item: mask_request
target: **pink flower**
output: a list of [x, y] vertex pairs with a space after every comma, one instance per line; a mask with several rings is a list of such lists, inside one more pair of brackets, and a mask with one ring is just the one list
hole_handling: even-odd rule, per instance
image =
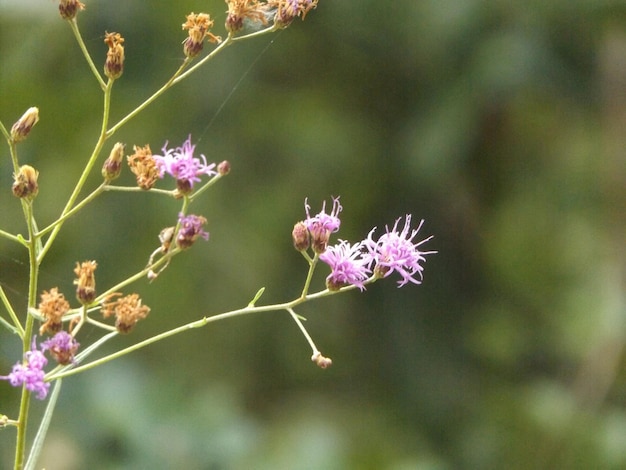
[[363, 258], [362, 243], [360, 242], [353, 245], [341, 239], [338, 244], [327, 248], [325, 252], [320, 255], [319, 259], [327, 264], [331, 267], [331, 273], [326, 279], [326, 284], [329, 290], [338, 290], [342, 287], [349, 285], [355, 285], [361, 290], [365, 289], [363, 282], [368, 279], [370, 272], [368, 259]]

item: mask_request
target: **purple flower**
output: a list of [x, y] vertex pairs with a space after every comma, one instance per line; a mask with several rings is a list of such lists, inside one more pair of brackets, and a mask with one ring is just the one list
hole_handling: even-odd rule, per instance
[[11, 385], [15, 387], [25, 385], [26, 389], [32, 392], [37, 392], [36, 397], [41, 400], [46, 398], [50, 384], [44, 381], [44, 373], [43, 369], [48, 362], [42, 351], [36, 349], [35, 339], [33, 338], [31, 349], [24, 354], [24, 361], [16, 363], [13, 367], [12, 372], [7, 376], [0, 376], [1, 380], [8, 380]]
[[312, 217], [310, 215], [310, 206], [305, 198], [305, 209], [307, 218], [304, 222], [311, 235], [313, 248], [316, 253], [323, 253], [327, 246], [330, 234], [338, 231], [341, 222], [337, 215], [342, 211], [342, 207], [339, 201], [339, 197], [333, 199], [333, 207], [330, 214], [325, 214], [325, 200], [321, 212]]
[[201, 181], [200, 176], [204, 174], [212, 177], [218, 173], [215, 171], [216, 163], [207, 164], [206, 157], [201, 154], [199, 158], [194, 156], [195, 145], [191, 144], [191, 135], [180, 147], [167, 149], [167, 141], [162, 149], [163, 155], [153, 155], [159, 173], [159, 177], [162, 178], [166, 172], [177, 180], [177, 186], [180, 191], [186, 194], [190, 192], [193, 188], [194, 183]]
[[203, 216], [191, 215], [186, 216], [181, 212], [179, 215], [179, 221], [180, 227], [176, 239], [177, 246], [184, 249], [190, 247], [199, 236], [207, 240], [209, 237], [209, 233], [203, 230], [202, 226], [208, 221]]
[[44, 352], [48, 349], [53, 358], [60, 364], [66, 365], [74, 361], [74, 354], [80, 345], [70, 334], [64, 331], [60, 331], [54, 336], [41, 344], [41, 351]]
[[[421, 284], [423, 268], [419, 263], [425, 261], [424, 255], [437, 253], [433, 251], [423, 252], [417, 248], [422, 244], [430, 240], [432, 236], [416, 243], [412, 241], [424, 223], [423, 219], [417, 229], [410, 230], [411, 215], [406, 215], [404, 226], [401, 231], [398, 231], [398, 224], [402, 218], [397, 219], [392, 229], [386, 228], [386, 232], [376, 242], [372, 237], [376, 228], [372, 229], [363, 243], [368, 251], [366, 257], [373, 266], [374, 272], [378, 277], [386, 277], [395, 271], [399, 273], [402, 278], [398, 283], [400, 288], [409, 282]], [[419, 279], [414, 278], [419, 275]]]
[[319, 259], [327, 264], [331, 267], [331, 273], [326, 279], [326, 284], [329, 290], [336, 290], [347, 285], [355, 285], [361, 290], [365, 289], [363, 282], [367, 280], [371, 271], [369, 268], [369, 259], [363, 258], [362, 242], [351, 245], [346, 241], [340, 240], [338, 244], [327, 248], [325, 252], [320, 255]]

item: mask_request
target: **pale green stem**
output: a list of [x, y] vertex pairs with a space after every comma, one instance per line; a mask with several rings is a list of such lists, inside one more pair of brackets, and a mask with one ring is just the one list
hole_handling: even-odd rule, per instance
[[216, 175], [208, 181], [202, 186], [188, 196], [188, 198], [191, 202], [213, 185], [220, 179], [225, 175], [218, 174]]
[[81, 50], [92, 72], [96, 78], [102, 90], [105, 90], [107, 86], [102, 77], [98, 71], [85, 45], [81, 35], [75, 18], [68, 20], [69, 24]]
[[[319, 258], [319, 254], [315, 252], [314, 258], [309, 261], [309, 268], [305, 282], [303, 288], [301, 295], [301, 298], [305, 298], [308, 292], [312, 278], [317, 262]], [[307, 257], [308, 259], [308, 254]]]
[[49, 396], [47, 405], [29, 454], [24, 470], [34, 470], [43, 446], [48, 429], [53, 415], [57, 400], [61, 390], [62, 380], [58, 379], [54, 385], [52, 391]]
[[[0, 286], [0, 298], [7, 311], [13, 322], [14, 328], [7, 322], [6, 324], [14, 333], [18, 334], [24, 342], [24, 329], [8, 298], [2, 286]], [[4, 319], [1, 320], [5, 321]]]
[[26, 246], [23, 239], [19, 237], [0, 229], [0, 236], [19, 243], [25, 246]]
[[[59, 218], [65, 220], [65, 216], [73, 207], [101, 151], [106, 139], [106, 126], [107, 128], [110, 109], [111, 90], [114, 82], [109, 79], [104, 91], [104, 96], [103, 117], [100, 135], [93, 151], [78, 181]], [[63, 222], [56, 224], [39, 255], [39, 262], [41, 262], [54, 241], [63, 225]]]
[[320, 353], [316, 346], [311, 337], [308, 333], [302, 322], [300, 318], [294, 311], [292, 308], [287, 308], [287, 310], [302, 332], [312, 349], [313, 355]]

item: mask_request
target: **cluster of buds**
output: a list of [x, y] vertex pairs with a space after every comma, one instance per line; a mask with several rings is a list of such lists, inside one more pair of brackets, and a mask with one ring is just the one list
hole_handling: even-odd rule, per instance
[[320, 260], [330, 266], [331, 272], [326, 279], [327, 288], [334, 291], [352, 285], [364, 290], [366, 281], [371, 282], [397, 272], [402, 278], [398, 283], [400, 287], [410, 282], [420, 284], [422, 279], [424, 256], [436, 253], [435, 251], [420, 251], [419, 246], [430, 240], [432, 236], [418, 242], [413, 241], [423, 224], [423, 219], [416, 229], [411, 229], [411, 215], [406, 215], [403, 228], [399, 229], [400, 218], [396, 220], [393, 228], [386, 227], [386, 233], [374, 240], [375, 228], [371, 230], [366, 239], [353, 244], [343, 240], [332, 246], [328, 245], [331, 234], [339, 230], [340, 222], [338, 215], [343, 210], [338, 198], [334, 198], [330, 214], [325, 213], [325, 202], [320, 213], [313, 216], [309, 213], [310, 207], [305, 199], [305, 211], [308, 219], [296, 224], [292, 232], [294, 247], [299, 251], [304, 252], [310, 248], [318, 255]]

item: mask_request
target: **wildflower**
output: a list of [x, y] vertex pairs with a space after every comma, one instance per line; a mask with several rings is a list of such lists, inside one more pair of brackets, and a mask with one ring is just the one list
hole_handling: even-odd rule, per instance
[[207, 164], [205, 155], [200, 154], [200, 158], [194, 156], [195, 145], [191, 145], [191, 135], [180, 147], [167, 149], [167, 141], [162, 149], [164, 155], [153, 155], [161, 179], [166, 172], [177, 180], [177, 189], [180, 194], [187, 194], [192, 191], [194, 183], [201, 181], [199, 176], [204, 174], [209, 176], [213, 176], [217, 174], [215, 170], [215, 163]]
[[14, 143], [20, 142], [26, 139], [30, 132], [33, 126], [38, 122], [39, 118], [39, 111], [37, 107], [31, 107], [19, 118], [12, 127], [10, 135], [11, 139]]
[[230, 33], [235, 33], [243, 29], [245, 20], [250, 20], [263, 25], [267, 25], [267, 18], [264, 10], [266, 9], [264, 4], [260, 4], [257, 0], [226, 0], [228, 7], [227, 16], [225, 24], [226, 30]]
[[203, 230], [202, 226], [207, 220], [203, 216], [191, 215], [186, 216], [181, 212], [179, 215], [179, 223], [180, 227], [176, 239], [176, 244], [179, 248], [184, 249], [189, 248], [195, 241], [199, 237], [201, 237], [208, 241], [209, 233]]
[[104, 41], [108, 48], [107, 55], [104, 67], [104, 73], [109, 79], [114, 80], [120, 77], [123, 73], [124, 57], [124, 48], [123, 46], [124, 40], [119, 33], [110, 33], [106, 32]]
[[203, 48], [203, 40], [208, 37], [208, 40], [213, 43], [217, 43], [221, 42], [221, 38], [213, 34], [208, 30], [213, 26], [213, 22], [208, 14], [202, 13], [196, 15], [193, 12], [186, 17], [186, 21], [182, 26], [182, 30], [188, 30], [189, 36], [183, 42], [183, 48], [184, 52], [187, 57], [194, 57], [200, 53]]
[[80, 264], [77, 261], [74, 272], [78, 278], [74, 280], [74, 284], [77, 285], [76, 296], [79, 302], [84, 305], [89, 305], [95, 297], [95, 277], [94, 273], [97, 267], [97, 263], [94, 261], [86, 261]]
[[29, 201], [33, 200], [38, 195], [38, 172], [31, 165], [24, 165], [19, 168], [18, 172], [14, 176], [14, 182], [12, 186], [12, 192], [16, 197], [25, 199]]
[[24, 385], [26, 389], [32, 392], [37, 392], [36, 397], [41, 400], [46, 398], [50, 384], [44, 381], [45, 374], [43, 369], [48, 362], [43, 353], [36, 348], [35, 338], [33, 338], [31, 349], [24, 354], [23, 362], [19, 362], [14, 365], [11, 373], [7, 376], [0, 376], [0, 380], [8, 380], [11, 386], [16, 387]]
[[[373, 264], [374, 274], [378, 277], [386, 277], [395, 271], [403, 278], [398, 283], [400, 288], [409, 282], [420, 284], [423, 277], [423, 268], [419, 263], [425, 261], [424, 255], [437, 253], [436, 251], [422, 252], [417, 248], [434, 237], [431, 236], [415, 244], [413, 240], [424, 223], [423, 219], [416, 229], [410, 230], [411, 215], [406, 215], [404, 226], [401, 231], [397, 231], [401, 218], [397, 219], [392, 229], [386, 228], [386, 232], [376, 241], [372, 238], [376, 227], [371, 231], [363, 242], [368, 251], [366, 258]], [[414, 278], [419, 275], [419, 279]]]
[[41, 301], [39, 305], [39, 311], [46, 320], [39, 330], [40, 336], [46, 332], [58, 332], [62, 326], [62, 317], [70, 310], [70, 305], [62, 293], [58, 292], [58, 288], [54, 287], [48, 291], [44, 291], [41, 295]]
[[117, 142], [113, 147], [108, 158], [106, 159], [102, 169], [102, 174], [104, 178], [107, 183], [115, 179], [120, 176], [121, 170], [121, 164], [124, 154], [125, 144]]
[[362, 257], [363, 254], [361, 242], [351, 245], [347, 241], [341, 240], [337, 245], [328, 247], [325, 252], [320, 255], [319, 259], [327, 264], [331, 267], [331, 273], [326, 279], [326, 285], [329, 290], [338, 290], [342, 287], [350, 285], [356, 285], [360, 290], [364, 290], [363, 282], [368, 278], [370, 273], [369, 264], [369, 260]]
[[295, 224], [292, 233], [292, 238], [294, 246], [297, 251], [306, 251], [310, 246], [310, 234], [305, 223], [301, 221]]
[[80, 345], [72, 335], [64, 331], [59, 331], [55, 336], [45, 341], [41, 345], [41, 351], [44, 352], [48, 350], [52, 356], [59, 364], [64, 365], [72, 363], [74, 359], [74, 355]]
[[136, 176], [137, 183], [139, 187], [145, 190], [151, 189], [154, 185], [159, 177], [159, 170], [156, 165], [156, 161], [152, 154], [150, 147], [147, 145], [144, 147], [133, 146], [134, 154], [127, 157], [128, 164], [131, 170]]
[[301, 17], [303, 21], [307, 13], [312, 9], [316, 8], [318, 0], [270, 0], [266, 2], [268, 7], [276, 10], [274, 21], [277, 25], [283, 28], [287, 27], [297, 17]]
[[333, 199], [333, 207], [330, 214], [325, 214], [325, 200], [323, 204], [322, 211], [313, 217], [309, 214], [310, 207], [305, 199], [305, 207], [307, 218], [304, 222], [306, 225], [311, 235], [313, 248], [316, 253], [324, 253], [329, 240], [330, 234], [338, 231], [341, 223], [338, 214], [342, 211], [342, 207], [339, 202], [339, 197]]
[[83, 10], [86, 6], [78, 0], [61, 0], [59, 6], [59, 12], [63, 19], [72, 19], [75, 17], [79, 10]]
[[[142, 305], [142, 301], [138, 294], [131, 294], [112, 301], [107, 301], [103, 302], [101, 312], [105, 318], [114, 315], [116, 318], [115, 326], [119, 333], [125, 334], [129, 333], [140, 319], [146, 318], [150, 311], [149, 306]], [[107, 297], [107, 300], [123, 295], [120, 293], [114, 293]]]

